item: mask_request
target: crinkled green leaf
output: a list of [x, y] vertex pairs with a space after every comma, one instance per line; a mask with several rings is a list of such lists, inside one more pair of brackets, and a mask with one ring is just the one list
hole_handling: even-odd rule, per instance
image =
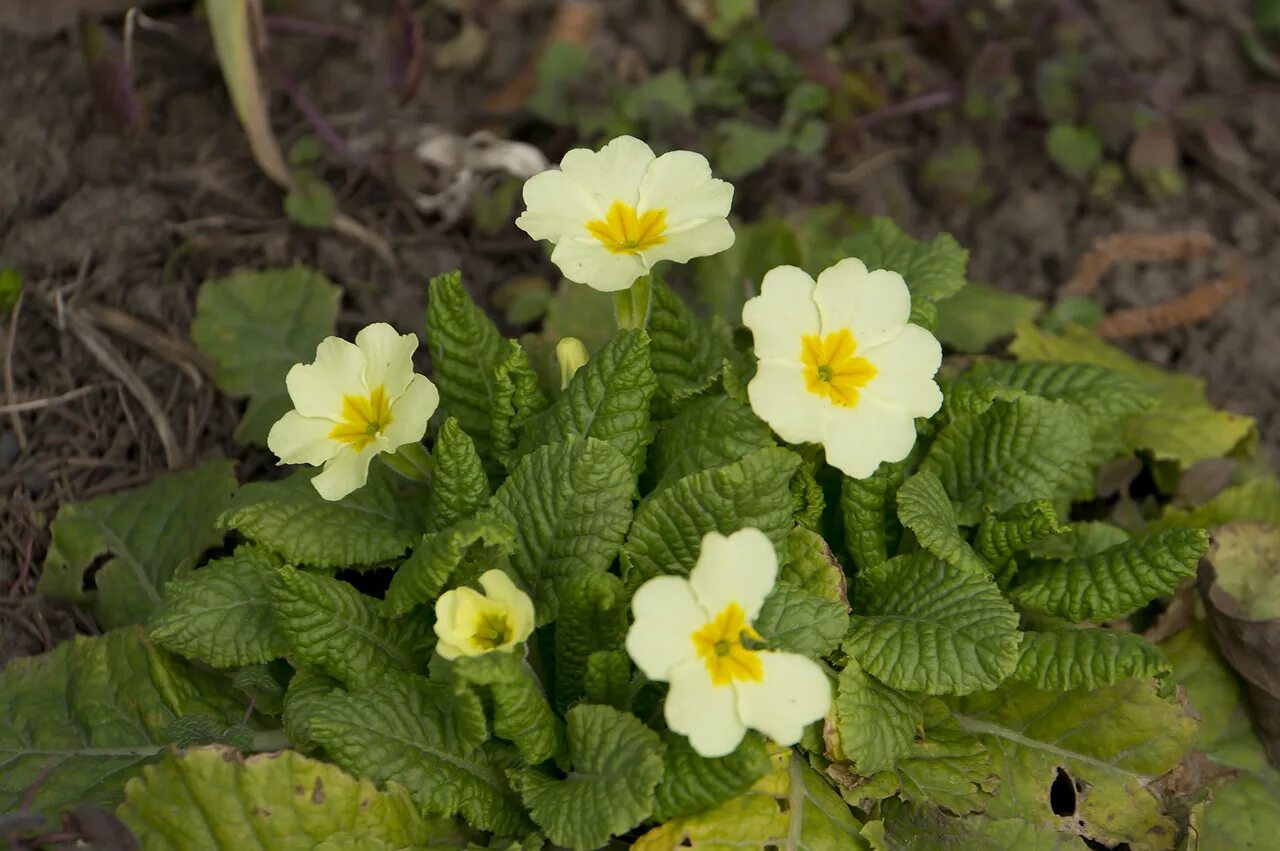
[[176, 658], [146, 642], [141, 627], [125, 627], [94, 638], [77, 636], [44, 655], [13, 660], [0, 673], [0, 812], [16, 812], [29, 794], [32, 812], [51, 815], [79, 801], [111, 806], [120, 800], [125, 780], [159, 757], [169, 740], [170, 727], [182, 714], [205, 714], [227, 725], [231, 714], [204, 699], [215, 700], [213, 680], [200, 679]]
[[863, 837], [869, 840], [874, 851], [908, 851], [954, 849], [958, 851], [1082, 851], [1087, 847], [1079, 837], [1017, 818], [992, 819], [981, 816], [958, 818], [947, 815], [933, 807], [886, 802], [879, 821], [869, 822], [863, 831]]
[[289, 682], [284, 698], [283, 726], [287, 737], [294, 747], [305, 750], [314, 749], [315, 743], [311, 737], [309, 723], [313, 713], [314, 701], [336, 694], [345, 694], [341, 683], [329, 675], [312, 668], [303, 668], [296, 672]]
[[270, 574], [267, 584], [279, 629], [288, 638], [289, 658], [295, 662], [320, 668], [349, 686], [363, 686], [375, 681], [386, 671], [418, 671], [424, 669], [432, 636], [429, 624], [413, 619], [390, 619], [382, 616], [382, 602], [362, 594], [348, 583], [315, 573], [284, 566]]
[[288, 649], [287, 639], [276, 623], [267, 586], [268, 577], [281, 563], [269, 552], [250, 545], [238, 547], [232, 556], [209, 562], [193, 573], [170, 582], [165, 588], [165, 598], [152, 614], [148, 624], [149, 637], [162, 647], [190, 658], [199, 659], [218, 668], [263, 663], [282, 657]]
[[429, 283], [426, 324], [427, 340], [432, 359], [434, 381], [440, 390], [442, 414], [454, 417], [474, 442], [477, 450], [493, 473], [498, 469], [493, 451], [491, 417], [495, 393], [494, 372], [509, 350], [495, 325], [473, 301], [462, 284], [461, 274], [457, 271], [433, 277]]
[[646, 449], [653, 437], [649, 420], [650, 401], [657, 386], [650, 364], [650, 345], [648, 335], [643, 331], [623, 329], [619, 331], [578, 371], [555, 404], [531, 425], [531, 439], [525, 450], [550, 443], [590, 437], [609, 443], [628, 459], [632, 474], [637, 476], [643, 468]]
[[587, 658], [587, 663], [583, 679], [584, 698], [586, 702], [610, 706], [621, 711], [630, 711], [632, 699], [632, 665], [629, 657], [625, 651], [617, 650], [600, 650], [591, 653]]
[[1066, 529], [1059, 525], [1055, 510], [1048, 500], [1040, 499], [1018, 504], [1000, 514], [988, 514], [979, 525], [974, 540], [973, 549], [992, 564], [1000, 564], [1047, 538], [1064, 533]]
[[1136, 361], [1120, 350], [1104, 342], [1084, 328], [1072, 325], [1057, 335], [1027, 323], [1021, 323], [1009, 350], [1020, 360], [1099, 364], [1136, 381], [1157, 401], [1156, 406], [1140, 416], [1130, 418], [1123, 426], [1123, 437], [1129, 446], [1150, 449], [1160, 458], [1176, 459], [1185, 467], [1197, 461], [1226, 455], [1253, 433], [1255, 426], [1251, 418], [1212, 409], [1205, 396], [1203, 379], [1164, 370], [1151, 364]]
[[599, 572], [584, 574], [567, 579], [561, 586], [559, 619], [556, 625], [554, 642], [556, 663], [554, 688], [556, 704], [562, 711], [586, 693], [590, 657], [600, 651], [621, 650], [628, 625], [628, 597], [621, 581], [613, 574]]
[[793, 517], [796, 524], [801, 528], [816, 532], [821, 529], [826, 506], [824, 490], [817, 478], [819, 460], [815, 457], [805, 460], [799, 467], [790, 484], [793, 503]]
[[162, 762], [147, 767], [126, 785], [126, 799], [117, 812], [138, 839], [142, 851], [242, 851], [249, 848], [268, 848], [274, 851], [308, 851], [319, 848], [375, 848], [407, 848], [462, 841], [456, 826], [442, 819], [428, 820], [419, 815], [407, 790], [394, 782], [379, 790], [371, 780], [353, 778], [336, 767], [290, 751], [242, 758], [235, 749], [216, 746], [166, 754]]
[[786, 449], [772, 448], [755, 451], [734, 463], [700, 472], [682, 479], [641, 501], [624, 550], [624, 579], [635, 587], [648, 578], [663, 574], [687, 575], [696, 562], [703, 536], [711, 530], [726, 534], [748, 527], [759, 528], [780, 549], [792, 525], [789, 483], [800, 462], [799, 457]]
[[487, 504], [490, 494], [487, 477], [481, 460], [470, 437], [463, 431], [456, 418], [449, 417], [439, 431], [432, 452], [432, 469], [431, 488], [427, 496], [426, 521], [428, 530], [438, 532], [475, 514]]
[[655, 491], [661, 490], [687, 476], [735, 462], [754, 451], [776, 446], [770, 428], [753, 413], [749, 407], [725, 395], [713, 394], [691, 401], [657, 433], [650, 455], [649, 471], [656, 480]]
[[607, 570], [619, 551], [631, 521], [634, 481], [627, 458], [610, 444], [591, 438], [543, 446], [523, 459], [493, 497], [490, 510], [495, 518], [516, 530], [516, 549], [510, 560], [527, 588], [532, 589], [539, 623], [545, 623], [557, 617], [561, 587], [575, 577]]
[[1101, 521], [1075, 522], [1058, 535], [1047, 537], [1034, 543], [1029, 550], [1030, 555], [1040, 558], [1075, 559], [1089, 557], [1103, 552], [1129, 540], [1131, 536], [1123, 529]]
[[466, 682], [487, 688], [493, 698], [494, 734], [515, 744], [527, 763], [536, 764], [561, 753], [565, 743], [562, 723], [551, 711], [540, 684], [522, 658], [510, 653], [494, 652], [472, 657], [461, 657], [454, 662], [456, 676]]
[[896, 463], [880, 465], [870, 478], [858, 480], [843, 476], [840, 505], [844, 526], [846, 545], [854, 565], [861, 570], [872, 568], [888, 559], [890, 551], [896, 550], [901, 531], [897, 513], [896, 494], [905, 479], [905, 464]]
[[522, 804], [507, 782], [504, 772], [515, 756], [492, 744], [479, 746], [485, 735], [485, 720], [482, 706], [470, 690], [459, 692], [433, 685], [419, 677], [389, 674], [359, 693], [313, 696], [307, 700], [306, 730], [337, 764], [353, 774], [380, 782], [392, 780], [406, 786], [424, 812], [448, 816], [458, 812], [474, 827], [506, 835], [525, 834], [529, 828]]
[[535, 768], [515, 769], [508, 772], [538, 825], [554, 843], [581, 851], [599, 848], [613, 836], [623, 833], [650, 817], [656, 805], [654, 791], [663, 774], [663, 745], [657, 734], [633, 716], [605, 706], [580, 705], [568, 711], [567, 720], [571, 775], [561, 780]]
[[790, 532], [786, 540], [785, 555], [778, 579], [821, 599], [838, 603], [847, 609], [848, 605], [845, 576], [842, 568], [821, 536], [807, 529], [798, 527]]
[[1082, 478], [1082, 462], [1090, 447], [1087, 424], [1078, 408], [1070, 404], [1028, 396], [1011, 401], [996, 401], [982, 414], [959, 416], [940, 431], [921, 464], [921, 470], [936, 473], [956, 506], [958, 521], [963, 524], [979, 523], [985, 506], [999, 512], [1032, 499], [1070, 497]]
[[661, 823], [673, 818], [694, 814], [746, 793], [763, 776], [771, 771], [772, 765], [763, 738], [749, 733], [733, 752], [723, 757], [707, 758], [699, 755], [684, 736], [666, 731], [662, 736], [666, 747], [662, 779], [655, 791], [657, 807], [653, 815], [654, 820]]
[[284, 269], [240, 272], [225, 278], [206, 281], [201, 286], [190, 333], [198, 350], [211, 361], [214, 379], [220, 389], [232, 397], [248, 397], [249, 404], [234, 435], [238, 443], [264, 444], [270, 427], [292, 407], [285, 383], [286, 374], [295, 364], [312, 362], [319, 342], [333, 333], [341, 289], [314, 270], [300, 266]]
[[968, 571], [922, 554], [888, 561], [861, 585], [845, 649], [866, 671], [888, 685], [905, 690], [942, 694], [963, 694], [996, 686], [1015, 669], [1019, 639], [1017, 615], [989, 576]]
[[1172, 671], [1169, 662], [1161, 651], [1138, 634], [1104, 629], [1083, 629], [1064, 628], [1041, 632], [1028, 632], [1024, 634], [1018, 665], [1011, 677], [1042, 689], [1066, 690], [1079, 687], [1090, 688], [1111, 684], [1126, 678], [1163, 678]]
[[861, 825], [829, 784], [790, 749], [777, 749], [771, 756], [773, 770], [758, 781], [749, 792], [703, 812], [671, 820], [647, 832], [632, 845], [632, 851], [669, 851], [676, 848], [692, 848], [701, 851], [733, 851], [737, 849], [801, 851], [855, 851], [869, 847], [860, 837]]
[[964, 730], [979, 737], [991, 752], [994, 765], [1002, 777], [999, 794], [988, 802], [986, 813], [993, 818], [1022, 818], [1051, 828], [1063, 824], [1050, 802], [1050, 791], [1061, 770], [1076, 790], [1072, 824], [1081, 834], [1109, 845], [1127, 841], [1136, 847], [1165, 848], [1178, 833], [1175, 821], [1163, 811], [1155, 784], [1160, 777], [1177, 766], [1192, 743], [1197, 723], [1187, 706], [1161, 698], [1151, 681], [1131, 679], [1095, 690], [1041, 691], [1024, 684], [1010, 684], [996, 691], [972, 695], [958, 702], [956, 719]]
[[521, 456], [516, 447], [526, 426], [536, 421], [536, 417], [547, 409], [548, 403], [538, 384], [537, 377], [523, 348], [516, 341], [508, 341], [506, 354], [494, 370], [491, 415], [491, 432], [494, 453], [503, 464], [509, 467]]
[[916, 699], [882, 683], [865, 672], [855, 659], [850, 658], [838, 679], [832, 715], [837, 735], [837, 745], [832, 756], [837, 759], [850, 761], [861, 775], [870, 775], [892, 768], [898, 759], [907, 754], [914, 740], [917, 728], [923, 726], [923, 712]]
[[1035, 319], [1044, 310], [1044, 301], [1017, 294], [1007, 292], [979, 282], [970, 282], [940, 306], [936, 334], [941, 343], [960, 352], [977, 354], [984, 351], [999, 339], [1012, 336], [1018, 321]]
[[889, 269], [902, 275], [912, 295], [912, 301], [923, 300], [939, 301], [956, 294], [965, 286], [968, 254], [949, 234], [941, 234], [927, 242], [920, 242], [907, 235], [888, 218], [873, 218], [868, 228], [846, 239], [842, 247], [847, 255], [862, 260], [869, 270]]
[[1168, 506], [1163, 516], [1152, 522], [1148, 528], [1152, 530], [1171, 528], [1214, 528], [1234, 521], [1254, 521], [1280, 526], [1280, 480], [1273, 476], [1265, 476], [1225, 489], [1207, 502], [1192, 509], [1180, 508], [1173, 505]]
[[837, 647], [849, 624], [847, 608], [844, 603], [828, 600], [780, 580], [764, 602], [754, 622], [753, 626], [768, 643], [777, 649], [819, 659], [829, 654]]
[[648, 330], [651, 339], [650, 352], [652, 367], [656, 378], [659, 399], [668, 404], [677, 403], [710, 387], [717, 379], [725, 356], [732, 346], [726, 327], [702, 323], [670, 287], [660, 277], [652, 276], [651, 303]]
[[[202, 552], [223, 540], [215, 522], [225, 508], [236, 486], [232, 461], [212, 461], [190, 470], [163, 475], [138, 488], [62, 506], [50, 527], [52, 538], [38, 586], [43, 595], [69, 602], [93, 604], [98, 623], [106, 628], [144, 622], [162, 599], [166, 582], [194, 567]], [[92, 576], [97, 591], [85, 591], [85, 575], [101, 559], [106, 559]]]
[[1272, 771], [1268, 776], [1245, 775], [1215, 787], [1202, 820], [1195, 827], [1197, 845], [1189, 846], [1198, 851], [1213, 851], [1219, 849], [1234, 851], [1268, 851], [1273, 848], [1280, 833], [1280, 775]]
[[932, 471], [923, 470], [907, 480], [897, 492], [898, 516], [903, 525], [914, 533], [922, 548], [936, 556], [960, 568], [981, 573], [991, 573], [991, 567], [975, 551], [960, 533], [955, 510], [941, 482]]
[[406, 550], [419, 541], [426, 527], [422, 509], [426, 490], [421, 483], [409, 481], [376, 462], [370, 468], [367, 484], [338, 501], [326, 500], [317, 493], [310, 480], [319, 470], [303, 470], [283, 480], [251, 482], [241, 488], [218, 520], [221, 525], [278, 554], [291, 564], [341, 568], [370, 566], [402, 556]]
[[384, 612], [387, 616], [398, 617], [411, 611], [415, 606], [433, 603], [447, 585], [454, 572], [463, 561], [475, 553], [488, 563], [501, 555], [509, 555], [514, 548], [515, 534], [512, 528], [488, 515], [463, 520], [437, 533], [427, 535], [397, 570], [386, 593]]
[[1104, 621], [1125, 615], [1158, 597], [1172, 593], [1182, 581], [1194, 574], [1199, 561], [1208, 549], [1209, 536], [1204, 530], [1171, 530], [1141, 536], [1092, 556], [1062, 562], [1040, 561], [1022, 568], [1010, 597], [1022, 608], [1075, 621]]

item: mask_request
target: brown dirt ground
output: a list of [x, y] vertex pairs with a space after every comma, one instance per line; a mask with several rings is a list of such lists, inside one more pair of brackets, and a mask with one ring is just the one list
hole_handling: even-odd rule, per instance
[[[21, 268], [28, 282], [22, 304], [0, 324], [0, 355], [6, 374], [0, 404], [49, 399], [39, 409], [0, 417], [0, 660], [43, 650], [74, 630], [94, 630], [87, 616], [46, 607], [34, 595], [36, 574], [48, 544], [47, 526], [61, 504], [144, 482], [164, 470], [222, 454], [241, 458], [245, 476], [270, 462], [231, 443], [237, 409], [214, 389], [186, 340], [198, 282], [239, 269], [305, 262], [347, 286], [344, 331], [377, 318], [417, 331], [427, 277], [460, 266], [480, 296], [511, 275], [548, 270], [538, 249], [515, 231], [490, 238], [414, 210], [405, 187], [427, 192], [448, 186], [449, 177], [395, 160], [394, 183], [332, 156], [325, 174], [344, 209], [391, 244], [398, 264], [392, 269], [350, 239], [295, 227], [281, 213], [279, 193], [258, 173], [223, 91], [203, 29], [172, 4], [172, 33], [148, 33], [138, 41], [134, 67], [146, 126], [125, 136], [111, 132], [93, 106], [74, 36], [0, 36], [0, 266]], [[1044, 155], [1041, 129], [1015, 127], [980, 139], [993, 173], [993, 201], [980, 207], [937, 204], [914, 181], [921, 160], [962, 132], [947, 110], [882, 123], [865, 134], [837, 130], [822, 170], [783, 161], [739, 189], [748, 204], [785, 193], [794, 204], [842, 198], [867, 213], [890, 214], [918, 236], [949, 229], [972, 251], [971, 276], [1012, 291], [1050, 297], [1096, 238], [1122, 231], [1205, 230], [1242, 252], [1252, 286], [1203, 323], [1130, 342], [1133, 352], [1208, 379], [1213, 402], [1258, 417], [1265, 444], [1280, 447], [1280, 290], [1276, 277], [1280, 262], [1280, 87], [1253, 74], [1235, 44], [1247, 3], [1228, 0], [1169, 0], [1157, 15], [1145, 0], [1112, 0], [1097, 4], [1062, 3], [1096, 26], [1096, 48], [1142, 88], [1211, 100], [1243, 142], [1245, 161], [1229, 168], [1205, 153], [1184, 157], [1186, 195], [1154, 200], [1131, 185], [1101, 199], [1056, 170]], [[317, 1], [292, 3], [293, 13], [336, 24], [344, 37], [276, 35], [271, 55], [311, 96], [345, 139], [393, 127], [402, 135], [427, 122], [469, 132], [485, 121], [478, 105], [524, 66], [547, 28], [555, 0], [505, 0], [478, 17], [490, 33], [486, 60], [473, 72], [434, 72], [411, 102], [398, 107], [384, 91], [378, 59], [383, 5]], [[607, 4], [596, 47], [656, 71], [704, 43], [696, 29], [665, 0], [617, 0]], [[1111, 274], [1101, 290], [1107, 308], [1149, 304], [1174, 296], [1216, 270], [1204, 261], [1190, 266], [1128, 265]], [[459, 1], [422, 12], [428, 53], [456, 34]], [[272, 100], [277, 132], [285, 143], [311, 131], [293, 99], [278, 93]], [[536, 138], [553, 160], [573, 141], [565, 132], [534, 128]], [[150, 392], [162, 413], [146, 414], [138, 396]], [[498, 128], [527, 136], [528, 126], [515, 119]]]

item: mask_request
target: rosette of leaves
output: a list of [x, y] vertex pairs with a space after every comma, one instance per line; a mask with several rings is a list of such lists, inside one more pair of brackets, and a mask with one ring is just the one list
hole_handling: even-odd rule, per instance
[[[1089, 842], [1171, 850], [1187, 835], [1202, 794], [1165, 781], [1197, 743], [1197, 715], [1177, 697], [1164, 651], [1127, 627], [1194, 574], [1209, 538], [1186, 511], [1166, 513], [1152, 529], [1098, 523], [1094, 481], [1104, 463], [1151, 447], [1164, 399], [1149, 377], [1101, 357], [1052, 357], [1046, 331], [1020, 330], [1019, 361], [985, 360], [946, 370], [944, 409], [920, 427], [916, 451], [865, 480], [843, 479], [814, 447], [784, 447], [751, 410], [744, 391], [753, 363], [745, 338], [699, 316], [659, 280], [647, 329], [612, 332], [564, 389], [544, 383], [521, 346], [504, 338], [453, 273], [431, 280], [425, 331], [442, 405], [428, 440], [429, 465], [376, 464], [364, 488], [335, 503], [318, 499], [305, 472], [232, 486], [227, 474], [170, 480], [63, 510], [54, 522], [52, 559], [72, 600], [95, 600], [107, 622], [128, 624], [10, 665], [0, 679], [0, 803], [49, 818], [80, 800], [114, 808], [149, 848], [241, 848], [246, 835], [268, 836], [274, 847], [359, 847], [598, 848], [740, 847], [797, 849], [951, 847], [1083, 848]], [[691, 570], [704, 534], [758, 527], [778, 550], [780, 578], [755, 623], [764, 645], [820, 660], [834, 679], [832, 711], [792, 749], [777, 749], [753, 734], [727, 757], [704, 759], [662, 723], [663, 688], [640, 677], [624, 650], [631, 595], [648, 578]], [[434, 653], [434, 601], [492, 568], [504, 569], [534, 600], [538, 624], [525, 655], [443, 660]], [[948, 237], [921, 244], [882, 221], [848, 240], [846, 250], [908, 277], [918, 322], [930, 324], [964, 286], [964, 252]], [[234, 304], [244, 327], [266, 327], [278, 312], [263, 301]], [[93, 596], [78, 581], [105, 555]], [[117, 596], [137, 585], [146, 601], [121, 607]], [[238, 354], [223, 346], [205, 349], [213, 360]], [[1258, 790], [1239, 786], [1236, 807]]]

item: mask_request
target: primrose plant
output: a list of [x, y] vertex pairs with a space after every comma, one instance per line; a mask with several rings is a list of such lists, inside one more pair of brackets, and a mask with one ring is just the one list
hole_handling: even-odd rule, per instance
[[[1193, 402], [1087, 334], [1019, 326], [1011, 360], [980, 359], [944, 366], [934, 324], [964, 289], [964, 254], [947, 237], [921, 244], [879, 219], [809, 270], [782, 264], [767, 273], [739, 316], [702, 320], [662, 278], [660, 269], [730, 248], [732, 190], [696, 152], [654, 153], [626, 136], [597, 151], [577, 150], [526, 184], [519, 228], [554, 245], [551, 258], [569, 280], [616, 295], [617, 330], [593, 352], [569, 337], [558, 343], [559, 380], [549, 377], [473, 303], [456, 272], [430, 281], [426, 330], [431, 379], [415, 371], [416, 336], [374, 323], [347, 342], [332, 335], [338, 289], [307, 269], [241, 275], [205, 284], [192, 334], [227, 392], [249, 399], [239, 438], [266, 444], [294, 473], [238, 485], [223, 461], [60, 512], [42, 582], [47, 594], [89, 605], [107, 632], [9, 666], [0, 679], [0, 803], [50, 816], [78, 800], [110, 806], [147, 848], [229, 848], [248, 835], [272, 848], [358, 847], [891, 849], [944, 838], [956, 847], [1072, 848], [1090, 842], [1173, 849], [1188, 827], [1189, 800], [1164, 781], [1196, 742], [1196, 715], [1176, 694], [1166, 653], [1122, 624], [1192, 576], [1209, 540], [1185, 511], [1121, 527], [1097, 521], [1099, 469], [1152, 444], [1155, 423]], [[1069, 819], [1054, 789], [1063, 777], [1074, 790]], [[1206, 406], [1198, 428], [1228, 427]], [[102, 555], [92, 591], [83, 574]]]

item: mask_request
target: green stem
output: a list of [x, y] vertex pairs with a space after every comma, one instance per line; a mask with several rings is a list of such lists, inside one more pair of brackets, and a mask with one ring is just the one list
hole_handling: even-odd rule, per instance
[[637, 279], [629, 289], [615, 292], [615, 309], [619, 328], [645, 329], [648, 321], [651, 303], [651, 277], [646, 275]]
[[432, 460], [425, 446], [419, 442], [403, 444], [394, 454], [384, 454], [380, 456], [389, 467], [407, 478], [428, 483], [431, 481]]

